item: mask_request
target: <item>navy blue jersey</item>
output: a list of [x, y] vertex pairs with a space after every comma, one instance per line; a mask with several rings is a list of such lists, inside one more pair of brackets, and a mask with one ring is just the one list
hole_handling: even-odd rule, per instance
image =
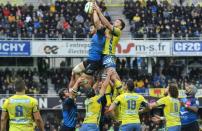
[[[185, 107], [181, 106], [180, 111], [181, 124], [184, 125], [190, 124], [191, 123], [197, 121], [198, 117], [197, 113], [194, 112], [186, 109]], [[183, 98], [182, 100], [181, 98], [181, 103], [182, 101], [185, 105], [198, 107], [199, 106], [198, 101], [196, 98]]]
[[104, 46], [105, 40], [106, 38], [104, 33], [105, 31], [105, 29], [101, 28], [103, 29], [97, 30], [97, 33], [93, 35], [91, 42], [91, 44], [89, 48], [89, 52], [88, 59], [90, 60], [97, 61], [101, 60], [102, 52]]
[[63, 124], [68, 127], [74, 128], [76, 126], [77, 118], [77, 108], [76, 104], [73, 99], [69, 98], [68, 98], [64, 100], [63, 103], [63, 112], [62, 110], [63, 116], [63, 120], [64, 120]]

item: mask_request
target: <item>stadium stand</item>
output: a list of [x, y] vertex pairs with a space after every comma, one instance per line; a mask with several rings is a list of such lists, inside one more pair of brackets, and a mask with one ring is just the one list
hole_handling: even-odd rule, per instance
[[[137, 64], [130, 65], [129, 63], [136, 63], [136, 61], [130, 62], [132, 61], [126, 62], [126, 59], [122, 59], [122, 61], [119, 60], [121, 59], [117, 59], [117, 71], [122, 81], [125, 81], [130, 78], [134, 80], [135, 90], [138, 93], [148, 93], [148, 89], [155, 88], [163, 88], [167, 87], [168, 83], [172, 81], [176, 81], [178, 84], [179, 89], [184, 89], [184, 85], [186, 82], [190, 82], [194, 83], [197, 87], [198, 89], [202, 88], [201, 83], [202, 85], [201, 78], [202, 76], [200, 75], [202, 71], [200, 68], [196, 68], [190, 69], [190, 73], [185, 76], [183, 74], [183, 65], [179, 65], [176, 61], [167, 61], [166, 65], [170, 65], [165, 67], [159, 71], [161, 67], [160, 63], [156, 63], [153, 67], [153, 72], [152, 74], [148, 74], [145, 70], [146, 70], [144, 66], [140, 69], [139, 70]], [[46, 71], [39, 73], [36, 69], [32, 70], [31, 69], [13, 70], [8, 69], [2, 70], [0, 70], [0, 77], [1, 75], [0, 84], [0, 94], [13, 94], [13, 83], [17, 75], [22, 75], [25, 79], [27, 83], [27, 93], [30, 94], [47, 94], [50, 89], [50, 84], [53, 84], [54, 89], [56, 93], [57, 93], [59, 89], [63, 88], [68, 87], [71, 75], [71, 68], [66, 69], [62, 68], [57, 68], [59, 69], [49, 69]], [[50, 83], [48, 83], [48, 79], [50, 79]]]
[[189, 6], [185, 6], [177, 5], [173, 6], [167, 2], [165, 1], [162, 3], [157, 3], [157, 1], [152, 1], [150, 0], [142, 2], [138, 1], [126, 0], [123, 14], [124, 13], [126, 17], [129, 21], [131, 26], [130, 30], [134, 38], [143, 38], [145, 34], [147, 38], [155, 38], [159, 37], [164, 38], [169, 38], [173, 37], [178, 38], [184, 38], [188, 37], [190, 39], [192, 38], [199, 39], [202, 33], [202, 25], [199, 23], [202, 23], [201, 14], [202, 9], [200, 5], [194, 6], [195, 5]]
[[[89, 30], [90, 22], [88, 15], [82, 10], [86, 2], [86, 1], [73, 2], [71, 1], [63, 1], [57, 0], [54, 4], [48, 5], [44, 5], [40, 4], [37, 8], [32, 5], [29, 5], [17, 6], [9, 4], [4, 5], [0, 5], [0, 38], [7, 38], [11, 37], [12, 38], [42, 38], [40, 39], [49, 38], [53, 39], [58, 38], [74, 38], [72, 37], [81, 38], [87, 38]], [[100, 6], [103, 12], [106, 10], [106, 7], [103, 1], [102, 3], [101, 1]]]
[[[41, 4], [37, 7], [30, 5], [22, 5], [16, 6], [12, 4], [0, 5], [0, 40], [5, 39], [46, 39], [50, 39], [54, 40], [62, 38], [66, 39], [79, 38], [84, 38], [89, 37], [88, 35], [90, 20], [86, 14], [82, 10], [86, 1], [75, 2], [56, 0], [55, 4], [49, 5], [45, 5]], [[167, 2], [161, 3], [148, 0], [147, 2], [129, 0], [125, 0], [123, 13], [129, 21], [131, 31], [133, 38], [142, 38], [146, 37], [151, 39], [155, 39], [159, 37], [169, 39], [173, 37], [183, 39], [200, 39], [202, 32], [202, 10], [200, 6], [181, 6], [180, 4], [174, 6]], [[153, 62], [152, 73], [150, 74], [146, 73], [148, 63], [142, 61], [140, 68], [136, 58], [132, 62], [130, 58], [118, 58], [116, 62], [117, 72], [124, 83], [127, 79], [132, 78], [134, 82], [136, 92], [149, 95], [149, 89], [165, 88], [170, 82], [174, 82], [178, 84], [179, 89], [184, 89], [186, 83], [190, 82], [195, 84], [198, 89], [202, 88], [201, 73], [202, 71], [200, 67], [189, 69], [188, 74], [184, 75], [185, 64], [179, 64], [178, 61], [172, 60], [165, 61], [164, 66], [159, 62]], [[37, 99], [37, 94], [47, 94], [51, 96], [53, 94], [48, 94], [51, 83], [56, 93], [57, 93], [60, 88], [68, 87], [71, 75], [71, 69], [66, 69], [62, 68], [42, 70], [20, 69], [15, 70], [9, 69], [0, 69], [0, 94], [4, 94], [8, 95], [14, 93], [13, 83], [17, 75], [21, 75], [25, 79], [27, 87], [26, 93], [36, 95]], [[45, 122], [45, 131], [58, 131], [60, 127], [62, 117], [60, 110], [51, 109], [51, 110], [46, 109], [41, 111]], [[151, 115], [146, 115], [141, 117], [142, 121], [142, 128], [149, 131], [152, 130], [156, 130], [163, 127], [164, 123], [156, 124], [151, 121]], [[114, 130], [115, 125], [110, 119], [105, 118], [103, 130]], [[78, 122], [76, 128], [79, 129], [83, 121], [84, 115], [82, 111], [81, 111], [78, 118]], [[105, 4], [101, 2], [101, 7], [103, 11], [107, 10]], [[194, 62], [202, 63], [196, 59]], [[153, 115], [158, 113], [154, 111]], [[193, 63], [185, 63], [190, 65]], [[109, 14], [106, 13], [110, 18]]]
[[25, 69], [19, 70], [21, 69], [14, 71], [16, 70], [9, 70], [8, 68], [4, 70], [0, 70], [0, 77], [1, 75], [0, 82], [0, 94], [14, 94], [14, 84], [16, 77], [21, 76], [24, 78], [26, 83], [27, 87], [26, 93], [29, 94], [47, 94], [48, 92], [48, 87], [47, 78], [45, 74], [39, 74], [39, 72], [35, 70]]

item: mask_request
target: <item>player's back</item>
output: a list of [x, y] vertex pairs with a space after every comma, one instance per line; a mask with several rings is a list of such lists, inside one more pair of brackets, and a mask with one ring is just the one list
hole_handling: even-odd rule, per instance
[[101, 110], [102, 107], [100, 99], [103, 97], [101, 95], [97, 95], [95, 96], [85, 100], [86, 114], [86, 116], [83, 123], [89, 123], [98, 124], [100, 120]]
[[90, 47], [89, 48], [89, 52], [88, 59], [92, 60], [97, 61], [101, 60], [102, 51], [104, 46], [105, 40], [106, 39], [104, 35], [104, 31], [100, 30], [98, 30], [96, 34], [94, 34], [92, 38]]
[[177, 98], [173, 98], [169, 96], [165, 96], [167, 97], [164, 97], [158, 100], [157, 103], [157, 104], [161, 105], [165, 105], [164, 109], [164, 113], [166, 120], [166, 126], [169, 127], [180, 125], [181, 125], [180, 118], [180, 103], [178, 99]]
[[24, 130], [28, 131], [32, 131], [34, 130], [34, 126], [33, 113], [38, 111], [38, 107], [37, 100], [33, 98], [26, 95], [14, 95], [6, 100], [3, 105], [2, 110], [7, 111], [9, 116], [9, 131], [24, 131]]
[[120, 95], [115, 99], [115, 103], [119, 104], [121, 110], [120, 113], [121, 113], [122, 125], [132, 123], [140, 123], [139, 116], [138, 114], [140, 106], [143, 101], [145, 101], [144, 97], [136, 93], [125, 93], [121, 95]]

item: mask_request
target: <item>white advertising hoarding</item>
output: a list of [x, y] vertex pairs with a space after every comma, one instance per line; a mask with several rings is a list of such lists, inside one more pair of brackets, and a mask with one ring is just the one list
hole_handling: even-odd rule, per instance
[[171, 41], [160, 41], [138, 40], [122, 40], [117, 46], [117, 56], [131, 56], [144, 57], [161, 56], [170, 56], [171, 54]]
[[90, 42], [88, 41], [32, 41], [32, 56], [36, 56], [53, 57], [86, 57], [88, 55], [88, 51]]
[[[90, 41], [82, 40], [78, 41], [32, 41], [32, 56], [49, 57], [87, 57], [88, 55], [88, 50], [90, 45]], [[170, 56], [171, 54], [171, 42], [169, 41], [154, 41], [134, 40], [122, 40], [117, 44], [116, 51], [116, 55], [120, 57], [126, 57], [124, 56], [133, 57], [143, 57], [162, 56]]]

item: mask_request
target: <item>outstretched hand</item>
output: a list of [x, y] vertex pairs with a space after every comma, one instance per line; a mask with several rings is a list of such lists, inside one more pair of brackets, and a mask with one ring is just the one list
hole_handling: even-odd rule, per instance
[[153, 118], [151, 119], [154, 123], [159, 124], [161, 121], [161, 117], [157, 115], [153, 116], [155, 117], [151, 117]]
[[77, 81], [78, 84], [82, 83], [85, 79], [83, 77], [79, 77]]
[[115, 73], [114, 69], [111, 69], [107, 71], [107, 73], [110, 77], [111, 76]]
[[101, 12], [101, 11], [97, 4], [96, 3], [95, 1], [93, 4], [93, 9], [97, 11], [97, 12]]

